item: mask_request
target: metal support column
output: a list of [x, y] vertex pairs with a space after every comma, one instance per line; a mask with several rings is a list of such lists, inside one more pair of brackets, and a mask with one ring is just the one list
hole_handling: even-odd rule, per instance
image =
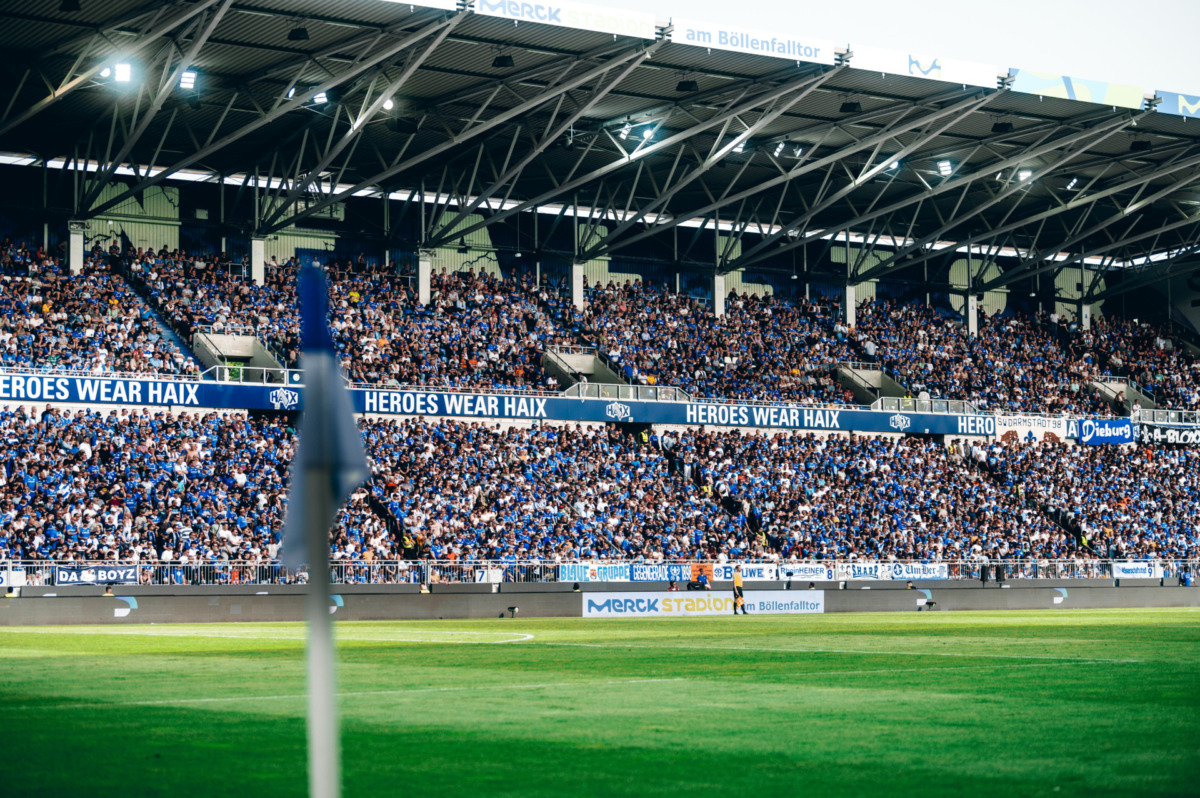
[[78, 274], [83, 270], [84, 254], [84, 237], [86, 230], [86, 223], [73, 220], [68, 222], [69, 236], [69, 266], [71, 274]]
[[265, 282], [265, 238], [261, 236], [251, 236], [251, 251], [250, 256], [251, 276], [255, 284], [262, 286]]
[[423, 258], [418, 260], [418, 300], [421, 305], [427, 306], [431, 299], [431, 285], [432, 263], [428, 258]]

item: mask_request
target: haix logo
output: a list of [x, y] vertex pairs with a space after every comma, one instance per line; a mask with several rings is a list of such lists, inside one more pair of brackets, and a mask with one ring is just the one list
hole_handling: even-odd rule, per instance
[[610, 402], [606, 407], [606, 415], [611, 418], [615, 419], [619, 421], [631, 418], [631, 410], [629, 406], [625, 404], [617, 402]]
[[912, 421], [908, 416], [898, 413], [890, 417], [890, 426], [894, 429], [901, 431], [907, 430], [911, 425]]
[[275, 410], [291, 410], [297, 407], [299, 403], [299, 392], [284, 388], [278, 388], [270, 393], [269, 399]]

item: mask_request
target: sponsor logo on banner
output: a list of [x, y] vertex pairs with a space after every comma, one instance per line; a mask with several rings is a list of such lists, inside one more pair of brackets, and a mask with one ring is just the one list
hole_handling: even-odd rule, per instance
[[992, 88], [998, 85], [999, 70], [995, 65], [864, 46], [851, 43], [850, 50], [853, 54], [850, 61], [851, 67], [872, 71]]
[[275, 410], [292, 410], [299, 406], [300, 396], [299, 391], [283, 388], [278, 388], [270, 393], [269, 398]]
[[1163, 569], [1160, 563], [1148, 561], [1116, 561], [1112, 563], [1113, 571], [1113, 577], [1118, 579], [1125, 578], [1129, 579], [1138, 578], [1159, 579], [1163, 577]]
[[1139, 439], [1144, 443], [1180, 445], [1185, 446], [1193, 446], [1200, 445], [1200, 428], [1189, 428], [1167, 427], [1142, 423], [1138, 435]]
[[890, 578], [894, 580], [912, 580], [949, 579], [949, 564], [899, 563], [891, 563], [890, 568]]
[[833, 567], [815, 563], [785, 563], [778, 566], [779, 578], [804, 581], [833, 580], [835, 576]]
[[[743, 580], [748, 581], [773, 581], [778, 579], [778, 570], [775, 564], [751, 564], [741, 563]], [[714, 564], [711, 578], [724, 581], [732, 581], [734, 577], [734, 563]]]
[[671, 42], [728, 51], [775, 56], [782, 58], [833, 65], [836, 60], [836, 46], [833, 42], [800, 36], [793, 36], [777, 31], [763, 31], [688, 19], [672, 18]]
[[647, 581], [660, 582], [679, 581], [689, 581], [691, 577], [691, 564], [638, 564], [631, 565], [631, 573], [632, 581], [638, 582]]
[[137, 567], [132, 566], [97, 566], [77, 567], [59, 566], [55, 568], [55, 585], [84, 584], [106, 584], [111, 583], [132, 584], [137, 582]]
[[[600, 594], [594, 593], [582, 596], [582, 614], [584, 618], [710, 616], [733, 613], [734, 599], [723, 591], [715, 594], [683, 594], [667, 592], [625, 592]], [[824, 591], [794, 591], [772, 590], [768, 591], [747, 591], [745, 595], [747, 609], [752, 614], [803, 614], [824, 612]]]
[[889, 422], [890, 426], [894, 429], [902, 432], [908, 430], [912, 423], [911, 419], [907, 416], [903, 414], [898, 413], [890, 417]]
[[555, 2], [527, 2], [523, 0], [476, 0], [474, 10], [477, 14], [552, 25], [648, 39], [656, 37], [655, 19], [654, 14], [559, 0]]
[[875, 580], [891, 578], [891, 564], [884, 565], [877, 562], [847, 562], [838, 564], [836, 568], [837, 578], [841, 580]]
[[630, 564], [598, 564], [582, 563], [580, 564], [559, 564], [558, 569], [558, 582], [597, 582], [630, 581]]
[[619, 421], [631, 418], [632, 414], [629, 405], [618, 402], [610, 402], [606, 407], [605, 413], [608, 417]]
[[1085, 419], [1078, 421], [1078, 439], [1080, 443], [1088, 445], [1123, 444], [1134, 442], [1133, 426], [1129, 418], [1123, 419]]

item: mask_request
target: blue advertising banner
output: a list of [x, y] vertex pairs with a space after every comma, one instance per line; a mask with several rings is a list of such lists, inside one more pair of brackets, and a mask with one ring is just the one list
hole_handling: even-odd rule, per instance
[[1179, 93], [1159, 91], [1157, 93], [1161, 100], [1156, 110], [1160, 113], [1186, 117], [1200, 118], [1200, 95], [1187, 95]]
[[7, 403], [37, 402], [179, 407], [295, 410], [300, 408], [301, 393], [295, 389], [268, 385], [233, 383], [198, 380], [165, 380], [59, 376], [54, 374], [20, 374], [0, 372], [0, 402]]
[[85, 584], [89, 585], [118, 584], [137, 584], [137, 567], [133, 565], [115, 566], [88, 566], [84, 567], [60, 566], [55, 567], [55, 585], [62, 585]]
[[635, 582], [647, 581], [658, 582], [666, 582], [673, 581], [678, 582], [691, 580], [691, 564], [640, 564], [636, 563], [631, 566], [631, 579]]
[[559, 564], [558, 569], [558, 582], [601, 582], [630, 581], [630, 564], [594, 564], [582, 563], [580, 564]]
[[1080, 444], [1091, 445], [1120, 444], [1135, 443], [1134, 428], [1129, 417], [1120, 419], [1083, 419], [1078, 422], [1078, 440]]

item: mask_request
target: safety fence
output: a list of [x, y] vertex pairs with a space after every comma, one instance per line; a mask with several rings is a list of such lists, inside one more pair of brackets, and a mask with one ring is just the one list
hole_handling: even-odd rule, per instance
[[[739, 563], [690, 562], [660, 563], [501, 561], [452, 562], [433, 560], [407, 561], [338, 561], [330, 565], [333, 584], [392, 584], [592, 582], [711, 582], [732, 580], [735, 566], [740, 566], [745, 581], [830, 582], [864, 581], [973, 580], [981, 583], [1018, 581], [1028, 579], [1181, 579], [1188, 584], [1200, 571], [1200, 558], [1189, 560], [1158, 559], [1148, 560], [1073, 559], [1069, 560], [969, 560], [949, 562], [873, 561], [747, 562]], [[0, 563], [0, 587], [72, 585], [257, 585], [306, 583], [308, 575], [307, 567], [293, 572], [274, 562], [220, 562], [188, 563], [11, 561]]]

